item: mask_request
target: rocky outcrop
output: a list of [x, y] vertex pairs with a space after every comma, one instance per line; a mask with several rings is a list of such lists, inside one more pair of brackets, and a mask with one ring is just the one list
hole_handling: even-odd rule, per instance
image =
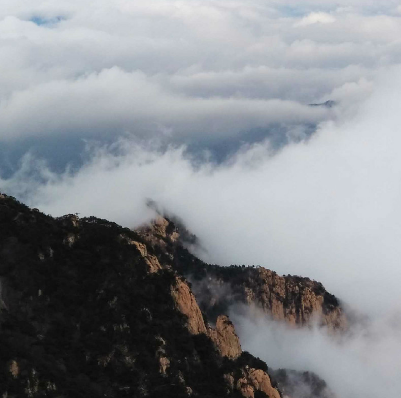
[[241, 303], [258, 307], [269, 316], [276, 320], [283, 321], [295, 326], [311, 326], [314, 322], [333, 330], [345, 330], [348, 326], [347, 316], [344, 312], [338, 299], [327, 291], [321, 283], [305, 278], [291, 275], [281, 276], [275, 272], [263, 267], [254, 267], [236, 266], [224, 267], [206, 264], [191, 254], [187, 248], [197, 243], [197, 238], [189, 233], [183, 225], [159, 216], [151, 225], [141, 228], [138, 232], [149, 245], [157, 251], [164, 262], [185, 276], [191, 281], [193, 291], [198, 301], [201, 310], [205, 312], [211, 320], [215, 321], [220, 314], [227, 314], [233, 304]]
[[145, 225], [137, 229], [137, 231], [143, 238], [147, 242], [154, 247], [161, 247], [167, 251], [167, 243], [175, 243], [180, 241], [180, 235], [178, 227], [174, 226], [176, 225], [164, 217], [158, 216], [148, 225]]
[[179, 278], [176, 278], [176, 282], [171, 288], [171, 293], [175, 303], [177, 309], [183, 314], [187, 317], [186, 325], [188, 329], [191, 334], [199, 334], [201, 333], [206, 334], [207, 332], [203, 317], [195, 298], [190, 289], [187, 283]]
[[278, 390], [272, 387], [271, 379], [267, 373], [260, 369], [248, 368], [243, 369], [243, 376], [237, 382], [237, 388], [245, 398], [255, 398], [255, 392], [259, 391], [265, 393], [268, 397], [273, 398], [281, 398]]
[[343, 330], [347, 328], [347, 319], [337, 299], [326, 291], [321, 283], [305, 278], [290, 276], [280, 276], [273, 272], [262, 267], [258, 267], [245, 272], [243, 280], [242, 289], [237, 289], [243, 300], [248, 304], [255, 304], [274, 319], [285, 321], [293, 325], [297, 325], [301, 326], [310, 325], [315, 321], [332, 329], [338, 329]]
[[162, 268], [156, 256], [148, 253], [148, 251], [146, 245], [142, 243], [136, 241], [130, 240], [129, 243], [135, 245], [135, 246], [141, 254], [149, 268], [149, 272], [154, 273], [152, 272], [157, 272], [162, 269]]
[[211, 328], [210, 327], [209, 334], [222, 356], [232, 359], [236, 359], [241, 355], [242, 351], [239, 339], [235, 331], [234, 326], [227, 316], [222, 315], [217, 318], [215, 329]]
[[198, 298], [201, 309], [213, 320], [219, 313], [228, 313], [231, 307], [239, 303], [261, 309], [265, 314], [275, 320], [285, 322], [295, 327], [310, 326], [316, 323], [333, 330], [346, 330], [348, 326], [348, 320], [338, 300], [332, 295], [328, 293], [320, 283], [309, 279], [293, 276], [281, 276], [262, 267], [250, 268], [233, 266], [229, 267], [205, 266], [195, 271], [189, 271], [187, 278], [191, 281], [194, 293]]

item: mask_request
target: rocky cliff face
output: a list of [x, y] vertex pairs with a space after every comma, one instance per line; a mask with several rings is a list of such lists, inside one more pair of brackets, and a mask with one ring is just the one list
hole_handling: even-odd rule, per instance
[[233, 359], [240, 357], [242, 351], [239, 339], [235, 331], [234, 325], [232, 323], [226, 315], [220, 315], [217, 319], [215, 328], [210, 328], [208, 333], [221, 355], [228, 358]]
[[[185, 258], [180, 257], [177, 263], [179, 233], [168, 220], [162, 219], [153, 225], [153, 232], [145, 231], [135, 232], [110, 222], [92, 217], [83, 219], [70, 215], [56, 219], [30, 209], [4, 194], [0, 196], [0, 396], [9, 398], [38, 397], [70, 398], [85, 397], [264, 397], [279, 398], [280, 394], [269, 377], [266, 364], [242, 350], [233, 325], [223, 313], [218, 316], [214, 327], [208, 324], [189, 285], [180, 270]], [[189, 266], [198, 260], [192, 256], [187, 258]]]
[[207, 266], [203, 272], [191, 272], [187, 276], [193, 284], [194, 293], [199, 297], [200, 307], [213, 318], [215, 314], [222, 311], [226, 312], [231, 306], [240, 302], [244, 304], [257, 307], [274, 320], [284, 321], [294, 326], [309, 326], [316, 322], [333, 330], [345, 330], [348, 323], [347, 319], [337, 299], [326, 291], [320, 283], [304, 278], [293, 276], [281, 276], [262, 267], [233, 267], [224, 268], [213, 266]]
[[247, 305], [255, 305], [275, 320], [285, 321], [294, 326], [310, 326], [314, 321], [333, 330], [346, 330], [348, 323], [347, 318], [337, 298], [328, 292], [321, 283], [309, 279], [291, 275], [281, 276], [273, 271], [260, 267], [231, 266], [227, 267], [206, 264], [192, 255], [185, 247], [196, 243], [196, 239], [182, 225], [160, 216], [152, 225], [142, 228], [138, 232], [160, 255], [169, 266], [183, 274], [191, 281], [193, 291], [201, 308], [212, 321], [216, 321], [218, 315], [228, 313], [231, 306], [240, 302]]
[[207, 334], [207, 330], [205, 324], [203, 316], [194, 296], [191, 291], [187, 283], [183, 280], [177, 278], [176, 282], [171, 288], [171, 294], [173, 298], [175, 303], [175, 307], [183, 314], [187, 317], [186, 324], [187, 328], [191, 334]]

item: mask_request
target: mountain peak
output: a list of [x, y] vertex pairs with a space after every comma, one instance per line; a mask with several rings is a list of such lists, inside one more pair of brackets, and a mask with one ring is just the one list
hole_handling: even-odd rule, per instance
[[149, 227], [155, 232], [133, 231], [108, 221], [94, 217], [82, 218], [72, 214], [55, 219], [25, 206], [3, 194], [0, 209], [0, 296], [1, 300], [0, 331], [1, 344], [0, 369], [0, 395], [14, 398], [37, 397], [158, 397], [162, 395], [168, 397], [281, 397], [272, 384], [265, 363], [242, 351], [234, 326], [225, 314], [221, 314], [214, 327], [209, 325], [188, 282], [175, 266], [174, 253], [169, 253], [170, 247], [182, 247], [169, 220], [159, 218]]

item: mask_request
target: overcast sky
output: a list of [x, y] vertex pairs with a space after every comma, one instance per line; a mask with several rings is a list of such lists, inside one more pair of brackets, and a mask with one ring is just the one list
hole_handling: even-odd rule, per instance
[[[201, 241], [204, 249], [197, 254], [207, 261], [222, 264], [260, 264], [283, 274], [300, 274], [319, 280], [333, 293], [358, 310], [371, 316], [375, 326], [382, 317], [393, 318], [401, 309], [400, 271], [401, 245], [401, 134], [401, 2], [388, 0], [299, 1], [273, 0], [132, 1], [126, 0], [58, 1], [3, 0], [0, 16], [0, 190], [56, 216], [74, 212], [108, 218], [131, 228], [149, 220], [154, 214], [145, 206], [147, 198], [157, 201], [162, 208], [181, 217]], [[395, 355], [401, 352], [401, 346], [391, 333], [394, 350], [368, 360], [388, 363], [401, 374]], [[401, 394], [401, 385], [394, 385], [383, 395], [398, 398]], [[279, 366], [301, 366], [287, 355]], [[318, 368], [322, 358], [315, 357], [314, 362], [301, 361], [303, 365]], [[358, 341], [358, 351], [353, 343], [348, 346], [358, 356], [366, 346]], [[336, 101], [333, 107], [313, 106], [328, 100]], [[357, 376], [361, 378], [377, 368], [364, 369]], [[373, 398], [373, 389], [365, 388], [364, 396]], [[372, 352], [380, 352], [379, 342]], [[382, 382], [389, 382], [384, 372]]]
[[[0, 67], [0, 140], [13, 149], [20, 147], [27, 149], [26, 140], [33, 137], [42, 138], [67, 137], [71, 140], [96, 139], [102, 141], [113, 139], [123, 134], [146, 140], [152, 139], [162, 143], [186, 144], [195, 149], [223, 150], [217, 144], [221, 139], [227, 145], [227, 136], [239, 144], [268, 137], [270, 132], [307, 131], [323, 120], [335, 118], [351, 108], [369, 93], [376, 72], [400, 62], [401, 10], [397, 1], [335, 1], [229, 1], [225, 0], [181, 1], [156, 0], [151, 2], [139, 1], [39, 1], [5, 0], [0, 13], [0, 57], [5, 60]], [[329, 99], [339, 101], [339, 109], [309, 108], [307, 104], [323, 102]], [[265, 133], [247, 135], [256, 129]]]

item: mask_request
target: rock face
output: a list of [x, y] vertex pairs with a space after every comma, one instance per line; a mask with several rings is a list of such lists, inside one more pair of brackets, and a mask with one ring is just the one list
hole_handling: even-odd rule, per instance
[[218, 315], [227, 313], [232, 305], [239, 302], [248, 305], [255, 305], [275, 320], [284, 321], [294, 326], [309, 326], [316, 322], [333, 330], [345, 330], [348, 325], [347, 318], [337, 298], [328, 292], [321, 283], [305, 278], [291, 275], [281, 276], [273, 271], [260, 267], [231, 266], [227, 267], [206, 264], [191, 254], [185, 247], [196, 243], [196, 238], [183, 227], [165, 218], [159, 217], [153, 224], [138, 231], [141, 235], [159, 254], [167, 264], [185, 276], [192, 284], [192, 288], [200, 307], [212, 321], [216, 321]]
[[249, 398], [255, 398], [255, 392], [260, 391], [264, 393], [271, 398], [281, 398], [279, 393], [276, 389], [272, 387], [271, 380], [268, 374], [260, 369], [246, 368], [243, 374], [245, 376], [237, 381], [237, 387], [241, 392], [244, 397]]
[[[262, 397], [279, 398], [279, 392], [272, 384], [264, 362], [241, 350], [240, 342], [232, 324], [226, 316], [218, 316], [215, 327], [207, 323], [189, 284], [179, 270], [175, 258], [176, 252], [169, 252], [170, 244], [178, 245], [179, 234], [167, 220], [158, 220], [155, 233], [144, 238], [145, 232], [137, 233], [110, 222], [92, 217], [80, 219], [74, 214], [55, 219], [28, 208], [7, 195], [0, 195], [0, 396], [9, 398], [40, 397], [64, 398], [101, 397], [119, 398], [126, 397], [206, 397], [210, 398], [231, 397]], [[198, 260], [192, 256], [189, 262]]]
[[221, 314], [217, 319], [215, 329], [211, 328], [209, 331], [209, 334], [212, 340], [215, 344], [222, 356], [232, 359], [236, 359], [241, 355], [242, 351], [239, 339], [235, 331], [234, 326], [227, 316]]
[[171, 294], [174, 300], [177, 309], [183, 314], [187, 317], [186, 325], [190, 333], [195, 335], [203, 333], [203, 334], [207, 334], [207, 332], [203, 317], [203, 316], [194, 296], [191, 291], [187, 283], [179, 278], [177, 278], [175, 284], [171, 288]]
[[280, 276], [274, 272], [261, 267], [253, 268], [232, 267], [224, 268], [217, 268], [212, 266], [207, 270], [205, 278], [206, 283], [203, 283], [202, 274], [192, 273], [190, 279], [193, 283], [194, 291], [202, 298], [200, 304], [202, 309], [208, 313], [219, 312], [228, 307], [233, 303], [241, 302], [248, 305], [254, 305], [261, 309], [275, 320], [284, 321], [294, 326], [309, 326], [315, 321], [331, 329], [342, 330], [347, 329], [347, 319], [337, 299], [326, 291], [320, 283], [304, 278], [293, 276]]
[[162, 269], [162, 268], [156, 256], [153, 255], [148, 253], [146, 245], [142, 243], [136, 241], [130, 240], [128, 240], [129, 243], [135, 245], [135, 246], [138, 250], [144, 259], [149, 268], [149, 272], [154, 273], [152, 272], [157, 272]]

